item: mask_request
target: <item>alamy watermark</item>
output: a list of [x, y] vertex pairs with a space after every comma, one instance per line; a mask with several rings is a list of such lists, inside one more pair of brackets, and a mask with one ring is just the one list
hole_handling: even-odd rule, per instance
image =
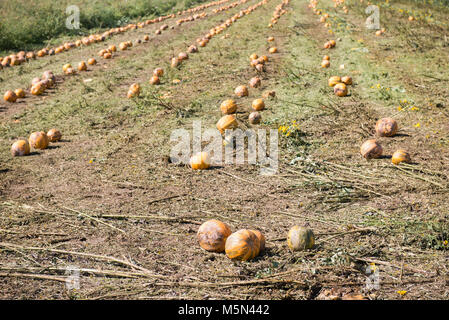
[[67, 265], [65, 274], [67, 275], [66, 282], [66, 288], [69, 290], [79, 290], [80, 288], [80, 271], [78, 267], [74, 266], [68, 266]]
[[380, 288], [380, 279], [379, 268], [374, 264], [372, 264], [366, 267], [365, 274], [367, 275], [365, 287], [368, 291], [375, 290], [379, 290]]
[[74, 5], [71, 5], [66, 8], [66, 13], [68, 16], [65, 23], [67, 29], [71, 30], [75, 30], [80, 29], [80, 10], [78, 6]]
[[[171, 162], [177, 164], [189, 164], [191, 155], [201, 152], [207, 152], [211, 158], [211, 165], [216, 166], [221, 166], [224, 164], [233, 164], [240, 165], [247, 164], [260, 165], [260, 175], [275, 175], [278, 171], [278, 162], [279, 144], [278, 131], [274, 129], [269, 130], [269, 136], [267, 130], [263, 129], [248, 129], [244, 131], [240, 129], [233, 129], [225, 130], [223, 137], [219, 130], [211, 128], [202, 132], [201, 121], [194, 121], [192, 133], [185, 129], [177, 129], [171, 132], [170, 141], [177, 143], [171, 147], [170, 158]], [[202, 147], [205, 142], [208, 143]]]
[[370, 15], [366, 20], [365, 24], [366, 28], [372, 30], [376, 30], [380, 29], [380, 14], [379, 7], [375, 5], [370, 5], [365, 9], [365, 13]]

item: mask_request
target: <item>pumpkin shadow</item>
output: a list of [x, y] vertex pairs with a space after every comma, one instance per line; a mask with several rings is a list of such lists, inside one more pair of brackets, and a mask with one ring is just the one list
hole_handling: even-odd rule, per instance
[[225, 167], [223, 166], [216, 165], [212, 165], [207, 169], [210, 170], [217, 170], [222, 169]]
[[34, 152], [30, 152], [27, 156], [41, 156], [41, 153], [36, 151], [32, 151]]
[[60, 143], [67, 142], [71, 142], [71, 140], [67, 139], [61, 139], [57, 142], [62, 142]]
[[378, 158], [379, 159], [390, 159], [393, 157], [390, 155], [383, 155]]
[[394, 137], [410, 137], [410, 135], [408, 134], [402, 133], [398, 133], [394, 135], [396, 136]]
[[57, 146], [53, 145], [52, 146], [48, 146], [47, 149], [57, 149], [61, 147], [59, 146], [55, 145]]

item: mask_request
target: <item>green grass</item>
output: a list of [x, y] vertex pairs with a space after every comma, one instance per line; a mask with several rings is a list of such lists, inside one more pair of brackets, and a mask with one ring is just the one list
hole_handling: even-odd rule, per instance
[[[132, 0], [124, 1], [118, 0], [94, 1], [80, 0], [76, 1], [62, 0], [57, 2], [50, 0], [31, 1], [26, 0], [0, 1], [0, 51], [19, 50], [31, 50], [39, 46], [46, 45], [57, 37], [82, 35], [89, 34], [91, 30], [95, 30], [120, 26], [140, 17], [150, 17], [163, 15], [192, 7], [208, 0]], [[77, 5], [80, 10], [80, 30], [68, 30], [65, 25], [67, 20], [66, 8], [70, 5]]]

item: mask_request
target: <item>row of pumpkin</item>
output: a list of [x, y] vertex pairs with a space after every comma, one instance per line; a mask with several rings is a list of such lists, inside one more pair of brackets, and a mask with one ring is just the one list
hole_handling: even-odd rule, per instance
[[[398, 125], [396, 120], [387, 117], [378, 120], [375, 127], [376, 135], [380, 137], [391, 137], [395, 136], [398, 130]], [[346, 76], [342, 77], [338, 76], [333, 76], [328, 79], [328, 83], [330, 87], [333, 87], [335, 95], [340, 97], [344, 97], [348, 95], [348, 85], [352, 85], [353, 81], [350, 76]], [[383, 153], [383, 149], [379, 142], [375, 139], [369, 139], [362, 144], [360, 148], [361, 155], [366, 159], [373, 159], [382, 157]], [[411, 162], [410, 154], [405, 149], [398, 149], [393, 154], [391, 158], [392, 163], [397, 165], [402, 162], [407, 163]], [[315, 14], [321, 16], [320, 21], [321, 23], [325, 23], [325, 27], [329, 28], [331, 24], [327, 22], [330, 17], [328, 13], [323, 13], [323, 11], [317, 8], [318, 4], [318, 0], [309, 0], [309, 8], [311, 8]], [[327, 55], [323, 57], [323, 61], [321, 65], [324, 69], [330, 67], [330, 57]], [[336, 40], [330, 40], [324, 44], [324, 49], [333, 49], [336, 45]], [[335, 8], [339, 8], [344, 2], [344, 0], [334, 0], [335, 4]], [[345, 6], [342, 7], [344, 13], [348, 14], [348, 8]], [[385, 29], [381, 29], [377, 35], [382, 35], [385, 31]], [[340, 69], [344, 69], [344, 65], [340, 65]]]
[[[84, 46], [88, 46], [94, 43], [102, 42], [114, 35], [121, 34], [131, 30], [140, 29], [153, 24], [162, 22], [168, 19], [172, 19], [178, 16], [200, 12], [212, 6], [220, 5], [231, 0], [221, 0], [219, 1], [215, 1], [182, 11], [178, 11], [177, 14], [172, 14], [158, 17], [122, 27], [113, 28], [101, 34], [95, 34], [70, 42], [66, 42], [63, 44], [54, 48], [43, 48], [37, 51], [36, 53], [32, 51], [27, 52], [23, 51], [3, 57], [0, 57], [0, 69], [11, 66], [17, 66], [29, 60], [35, 59], [38, 57], [44, 57], [48, 55], [53, 55], [62, 53], [84, 45]], [[177, 20], [177, 25], [180, 25], [185, 22], [189, 21], [193, 21], [201, 17], [207, 16], [207, 14], [204, 13], [200, 14], [190, 15], [189, 17]]]

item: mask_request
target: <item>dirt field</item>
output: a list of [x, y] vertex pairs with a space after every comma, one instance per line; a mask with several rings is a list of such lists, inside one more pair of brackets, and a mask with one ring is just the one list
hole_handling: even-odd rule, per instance
[[[291, 0], [285, 7], [286, 11], [270, 29], [268, 24], [281, 0], [271, 0], [239, 19], [177, 68], [170, 68], [170, 59], [230, 17], [261, 1], [251, 0], [216, 14], [212, 10], [231, 2], [206, 9], [208, 17], [176, 26], [176, 18], [119, 34], [101, 42], [0, 70], [0, 93], [20, 87], [28, 89], [32, 79], [51, 69], [57, 76], [57, 85], [42, 96], [28, 95], [14, 104], [0, 101], [0, 299], [335, 299], [359, 294], [368, 299], [449, 299], [449, 193], [449, 71], [447, 67], [449, 44], [448, 8], [411, 1], [379, 2], [381, 27], [386, 31], [380, 36], [365, 27], [367, 2], [351, 0], [335, 7], [332, 0], [317, 1], [322, 15], [316, 15], [306, 0]], [[276, 97], [265, 100], [267, 107], [262, 113], [262, 123], [254, 128], [279, 129], [279, 172], [272, 176], [259, 175], [260, 165], [225, 165], [199, 171], [169, 162], [171, 131], [181, 128], [191, 130], [193, 121], [200, 120], [203, 128], [214, 128], [221, 115], [219, 107], [222, 100], [233, 98], [239, 102], [238, 119], [246, 123], [252, 101], [267, 90], [275, 90]], [[198, 245], [196, 234], [200, 224], [213, 218], [226, 222], [234, 231], [245, 228], [262, 230], [267, 240], [266, 252], [250, 262], [233, 262], [223, 253], [206, 252]], [[63, 140], [23, 157], [11, 157], [10, 149], [15, 140], [27, 138], [33, 132], [55, 127], [63, 133]], [[396, 118], [400, 128], [397, 136], [378, 138], [385, 156], [367, 161], [360, 154], [360, 144], [374, 136], [376, 120], [386, 117]], [[291, 226], [308, 223], [316, 235], [315, 249], [291, 253], [285, 239]], [[234, 98], [234, 89], [259, 74], [249, 65], [251, 53], [269, 56], [265, 72], [260, 73], [262, 87], [249, 89], [249, 98]], [[150, 40], [114, 54], [111, 60], [100, 59], [96, 52], [112, 44], [140, 39], [149, 34]], [[336, 97], [327, 80], [332, 75], [351, 75], [353, 82], [346, 97]], [[61, 72], [64, 63], [75, 65], [94, 56], [99, 64], [69, 77]], [[400, 147], [410, 152], [412, 163], [391, 164], [391, 154]], [[71, 265], [80, 271], [79, 288], [68, 289], [66, 283]], [[126, 99], [126, 91], [136, 81], [143, 87], [140, 98]], [[379, 270], [379, 287], [367, 289], [368, 270]], [[159, 87], [148, 84], [156, 66], [165, 69]], [[323, 55], [330, 55], [330, 68], [320, 67]], [[154, 33], [163, 23], [173, 26], [158, 36]], [[323, 49], [324, 42], [335, 38], [336, 48]], [[319, 19], [328, 12], [328, 28]], [[280, 52], [267, 53], [274, 44]]]

